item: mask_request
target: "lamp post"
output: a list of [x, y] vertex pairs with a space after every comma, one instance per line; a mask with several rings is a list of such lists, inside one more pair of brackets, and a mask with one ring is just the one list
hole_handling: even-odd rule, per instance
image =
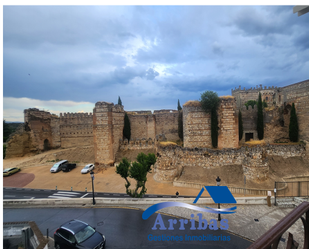
[[[219, 176], [216, 178], [217, 186], [220, 186], [221, 178], [220, 180]], [[221, 215], [222, 214], [218, 213], [218, 221], [221, 221]], [[218, 203], [218, 209], [220, 209], [220, 203]]]
[[93, 201], [93, 205], [97, 204], [95, 203], [94, 192], [94, 182], [93, 184], [94, 178], [94, 172], [91, 170], [90, 174], [92, 179], [92, 189]]

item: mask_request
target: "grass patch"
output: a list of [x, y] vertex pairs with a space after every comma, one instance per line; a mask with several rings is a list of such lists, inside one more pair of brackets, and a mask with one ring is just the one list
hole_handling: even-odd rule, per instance
[[196, 107], [201, 106], [201, 105], [200, 101], [194, 100], [196, 101], [189, 100], [191, 101], [187, 101], [184, 105], [183, 103], [183, 106], [192, 106]]
[[166, 146], [173, 145], [174, 146], [178, 144], [174, 142], [165, 141], [167, 142], [159, 142], [160, 145], [164, 147]]
[[264, 140], [251, 140], [253, 141], [248, 141], [244, 143], [247, 145], [265, 145], [266, 144]]

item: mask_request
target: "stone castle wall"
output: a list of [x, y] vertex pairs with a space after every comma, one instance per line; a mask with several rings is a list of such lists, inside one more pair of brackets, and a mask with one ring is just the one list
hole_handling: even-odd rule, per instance
[[[190, 101], [185, 103], [183, 107], [183, 121], [184, 143], [184, 147], [193, 148], [197, 147], [200, 148], [212, 148], [211, 131], [211, 115], [203, 110], [199, 101]], [[218, 137], [218, 148], [238, 148], [238, 114], [236, 111], [236, 101], [234, 97], [221, 97], [219, 106], [217, 111], [218, 115], [218, 124], [219, 128]]]
[[[278, 112], [271, 113], [268, 111], [265, 117], [265, 110], [264, 113], [265, 128], [266, 134], [263, 136], [268, 140], [272, 142], [275, 140], [271, 138], [276, 134], [276, 137], [288, 138], [288, 133], [289, 116], [285, 115], [290, 111], [291, 104], [295, 102], [296, 113], [298, 117], [299, 129], [299, 140], [309, 141], [309, 80], [304, 81], [284, 87], [276, 88], [278, 87], [263, 87], [260, 85], [259, 87], [247, 89], [239, 87], [238, 89], [232, 89], [232, 95], [236, 98], [237, 104], [237, 108], [242, 110], [243, 115], [243, 106], [248, 100], [257, 100], [260, 91], [262, 95], [262, 100], [265, 100], [268, 104], [268, 106], [274, 106], [277, 108]], [[246, 126], [250, 126], [249, 123], [253, 123], [256, 124], [255, 108], [252, 115], [250, 114], [243, 116], [243, 122], [246, 122]], [[257, 139], [256, 130], [256, 125], [250, 125], [252, 126], [247, 128], [248, 131], [254, 131], [254, 139]], [[285, 121], [281, 129], [277, 122], [279, 118]]]
[[63, 113], [65, 114], [60, 113], [60, 125], [54, 127], [59, 129], [60, 134], [61, 146], [63, 148], [67, 148], [81, 146], [93, 146], [94, 141], [93, 138], [93, 117], [92, 113]]
[[174, 110], [155, 110], [153, 114], [149, 111], [143, 111], [127, 112], [130, 121], [131, 129], [131, 138], [134, 139], [149, 138], [153, 139], [159, 134], [165, 134], [166, 138], [170, 141], [175, 141], [179, 140], [178, 131], [178, 111]]
[[220, 100], [220, 105], [218, 111], [218, 124], [219, 128], [218, 137], [218, 148], [237, 148], [238, 146], [239, 139], [238, 118], [238, 114], [236, 108], [236, 99], [233, 97], [221, 97]]
[[305, 156], [306, 151], [305, 149], [305, 145], [274, 145], [251, 147], [243, 147], [239, 149], [234, 149], [214, 150], [206, 148], [185, 148], [178, 146], [168, 145], [170, 146], [158, 146], [157, 151], [157, 161], [154, 167], [154, 173], [155, 171], [154, 179], [159, 182], [172, 181], [176, 178], [179, 177], [182, 172], [183, 167], [194, 167], [213, 168], [231, 165], [242, 165], [244, 174], [248, 180], [256, 179], [263, 180], [267, 178], [269, 169], [267, 155], [276, 156], [283, 156], [284, 158]]
[[119, 150], [117, 151], [115, 160], [116, 162], [120, 162], [124, 157], [131, 161], [137, 160], [136, 159], [137, 155], [142, 152], [147, 155], [149, 153], [156, 153], [156, 140], [143, 138], [144, 139], [133, 139], [128, 142], [127, 138], [124, 141], [120, 138], [119, 145]]
[[95, 162], [99, 164], [114, 164], [116, 152], [115, 149], [119, 143], [119, 139], [122, 138], [122, 134], [124, 123], [124, 114], [123, 107], [118, 105], [114, 106], [114, 103], [102, 102], [97, 102], [95, 105], [93, 116], [94, 148], [95, 158]]
[[44, 150], [44, 141], [47, 141], [49, 149], [53, 148], [57, 148], [61, 146], [60, 141], [60, 136], [58, 128], [59, 126], [59, 118], [58, 116], [45, 111], [41, 111], [35, 108], [32, 108], [24, 110], [24, 120], [27, 125], [29, 129], [28, 131], [31, 138], [32, 146], [40, 150]]

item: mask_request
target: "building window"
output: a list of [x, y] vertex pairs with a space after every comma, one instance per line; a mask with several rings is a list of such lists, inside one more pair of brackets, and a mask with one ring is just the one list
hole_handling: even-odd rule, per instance
[[268, 97], [266, 97], [266, 101], [268, 101]]
[[279, 95], [279, 102], [281, 102], [281, 95]]

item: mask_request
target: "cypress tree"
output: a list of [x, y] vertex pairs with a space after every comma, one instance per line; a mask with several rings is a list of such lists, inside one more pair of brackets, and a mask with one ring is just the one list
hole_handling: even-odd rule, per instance
[[122, 105], [122, 102], [120, 96], [118, 98], [118, 105]]
[[123, 136], [129, 140], [130, 140], [131, 134], [130, 121], [128, 116], [126, 112], [125, 114], [124, 121]]
[[295, 142], [299, 141], [298, 140], [298, 124], [296, 112], [295, 107], [293, 102], [290, 116], [289, 133], [289, 135], [290, 141]]
[[264, 136], [264, 130], [263, 113], [263, 104], [261, 98], [261, 93], [259, 93], [258, 103], [257, 105], [258, 109], [257, 120], [257, 131], [259, 140], [262, 140]]
[[218, 121], [216, 108], [213, 108], [211, 112], [211, 134], [212, 144], [214, 148], [217, 148], [218, 144]]
[[179, 114], [178, 119], [178, 134], [180, 139], [183, 140], [183, 111], [181, 110], [177, 113]]
[[207, 91], [203, 93], [202, 92], [200, 102], [202, 107], [205, 112], [210, 113], [211, 113], [211, 132], [212, 144], [214, 148], [217, 148], [218, 144], [218, 124], [217, 109], [220, 100], [216, 92], [211, 91]]
[[239, 124], [239, 128], [238, 126], [239, 130], [239, 141], [242, 139], [243, 135], [243, 124], [241, 111], [239, 110], [238, 120]]
[[178, 111], [181, 111], [182, 109], [181, 104], [180, 106], [179, 98], [178, 101], [178, 108], [177, 106]]

